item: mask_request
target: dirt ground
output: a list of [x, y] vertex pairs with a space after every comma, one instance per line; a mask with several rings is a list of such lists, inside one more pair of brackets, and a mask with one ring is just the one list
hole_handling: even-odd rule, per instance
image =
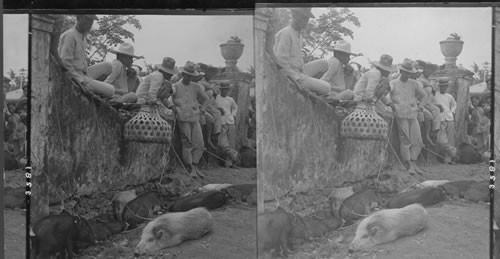
[[[239, 204], [230, 204], [221, 208], [211, 211], [214, 221], [214, 230], [199, 240], [194, 240], [188, 241], [176, 247], [164, 249], [154, 254], [141, 256], [137, 258], [235, 258], [235, 254], [239, 258], [255, 258], [256, 252], [256, 207]], [[79, 258], [85, 259], [96, 258], [134, 258], [133, 251], [136, 246], [139, 242], [143, 227], [140, 227], [133, 230], [124, 232], [114, 236], [108, 241], [96, 246], [91, 247], [81, 252]], [[256, 179], [256, 169], [236, 169], [216, 168], [203, 171], [209, 175], [199, 183], [202, 185], [213, 183], [229, 183], [234, 184], [255, 183]]]
[[[296, 248], [294, 253], [288, 258], [383, 258], [391, 259], [406, 258], [451, 258], [489, 258], [489, 205], [485, 203], [472, 203], [461, 200], [446, 200], [445, 202], [427, 208], [430, 218], [428, 228], [413, 236], [399, 239], [393, 242], [351, 254], [347, 251], [347, 247], [354, 237], [357, 225], [331, 232], [327, 236], [311, 241]], [[466, 179], [475, 180], [485, 180], [489, 178], [489, 172], [486, 164], [470, 165], [441, 165], [420, 166], [429, 173], [417, 177], [418, 181], [431, 180], [462, 180]], [[399, 167], [391, 170], [401, 170]]]
[[[188, 241], [176, 247], [165, 249], [153, 255], [143, 256], [138, 258], [256, 258], [256, 207], [243, 204], [229, 204], [221, 208], [211, 211], [214, 221], [214, 230], [199, 240]], [[82, 251], [76, 258], [134, 258], [133, 251], [140, 240], [142, 226], [133, 230], [124, 232], [114, 236], [110, 240]], [[25, 258], [25, 212], [21, 210], [14, 210], [6, 209], [4, 213], [5, 217], [5, 258]], [[229, 183], [233, 184], [256, 183], [256, 169], [238, 169], [214, 168], [205, 170], [208, 176], [198, 183], [202, 185], [213, 183]], [[6, 186], [17, 187], [24, 184], [24, 173], [6, 172]]]

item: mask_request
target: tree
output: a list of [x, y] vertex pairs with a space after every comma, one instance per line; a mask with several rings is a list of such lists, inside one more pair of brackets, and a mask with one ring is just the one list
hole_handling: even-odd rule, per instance
[[[129, 39], [135, 41], [133, 33], [123, 27], [130, 25], [139, 30], [143, 28], [142, 27], [138, 19], [133, 15], [108, 15], [100, 17], [95, 23], [99, 27], [90, 31], [88, 35], [89, 47], [87, 54], [88, 64], [91, 65], [103, 61], [109, 50], [116, 47], [120, 44], [126, 42], [123, 40]], [[63, 27], [67, 29], [74, 25], [77, 19], [73, 16], [66, 16]]]

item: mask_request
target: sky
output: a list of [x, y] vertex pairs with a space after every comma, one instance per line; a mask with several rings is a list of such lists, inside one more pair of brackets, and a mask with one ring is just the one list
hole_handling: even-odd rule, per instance
[[[128, 41], [134, 45], [136, 55], [145, 57], [145, 61], [150, 64], [160, 64], [164, 57], [173, 57], [176, 61], [176, 66], [181, 67], [188, 61], [199, 62], [219, 67], [225, 66], [225, 61], [222, 56], [219, 45], [227, 41], [232, 36], [238, 36], [242, 41], [245, 46], [242, 56], [238, 61], [237, 66], [243, 71], [247, 71], [250, 66], [253, 66], [253, 17], [250, 15], [230, 15], [180, 16], [147, 15], [137, 15], [136, 18], [141, 22], [142, 29], [128, 28], [134, 34], [135, 42]], [[105, 60], [113, 60], [117, 56], [113, 54], [108, 54]], [[144, 61], [140, 60], [134, 63], [144, 67]]]
[[[349, 8], [359, 19], [361, 27], [349, 26], [354, 32], [354, 39], [345, 39], [351, 42], [353, 52], [360, 52], [365, 55], [356, 59], [360, 64], [369, 67], [368, 60], [378, 60], [381, 54], [390, 54], [394, 59], [394, 63], [401, 63], [404, 58], [419, 59], [441, 65], [445, 62], [440, 50], [438, 42], [445, 39], [452, 33], [458, 33], [464, 42], [463, 50], [456, 63], [469, 69], [474, 62], [480, 65], [484, 62], [491, 62], [491, 10], [487, 8]], [[245, 72], [253, 63], [253, 19], [251, 15], [197, 16], [136, 15], [142, 26], [142, 30], [130, 29], [135, 35], [135, 42], [131, 42], [135, 47], [136, 54], [144, 56], [147, 63], [160, 64], [163, 57], [169, 56], [177, 60], [177, 66], [183, 66], [187, 60], [206, 63], [216, 66], [225, 66], [224, 60], [221, 55], [219, 45], [234, 35], [240, 36], [245, 47], [244, 52], [237, 65]], [[4, 75], [11, 68], [16, 71], [23, 67], [28, 68], [27, 45], [28, 15], [5, 14], [4, 19]], [[325, 8], [314, 8], [313, 12], [318, 18], [321, 13], [327, 12]], [[107, 60], [115, 59], [115, 55], [108, 55]], [[137, 64], [143, 66], [145, 65], [139, 60]]]
[[4, 75], [7, 75], [8, 69], [13, 69], [17, 74], [19, 69], [23, 68], [27, 69], [28, 67], [28, 15], [24, 14], [4, 14], [3, 17], [4, 26], [3, 31], [3, 49], [4, 61], [3, 65]]
[[[219, 45], [225, 42], [232, 36], [237, 35], [245, 46], [242, 56], [238, 61], [237, 65], [241, 70], [246, 71], [253, 65], [253, 17], [249, 15], [201, 15], [197, 16], [136, 15], [142, 26], [142, 30], [138, 30], [133, 27], [127, 28], [134, 34], [135, 42], [129, 41], [135, 48], [136, 55], [145, 57], [145, 61], [151, 64], [160, 64], [163, 58], [168, 56], [174, 58], [178, 67], [184, 66], [185, 62], [189, 60], [208, 64], [219, 67], [225, 66], [225, 61], [221, 55]], [[4, 15], [4, 35], [8, 35], [8, 38], [4, 36], [4, 75], [11, 68], [15, 71], [22, 67], [27, 68], [28, 59], [27, 50], [28, 15]], [[105, 58], [109, 61], [115, 59], [117, 55], [111, 54]], [[144, 66], [143, 60], [136, 61], [139, 66]]]
[[[352, 29], [354, 39], [346, 38], [351, 44], [353, 53], [363, 53], [364, 57], [356, 58], [362, 66], [367, 66], [367, 58], [371, 60], [378, 60], [382, 54], [388, 54], [392, 56], [395, 64], [401, 63], [404, 58], [417, 59], [431, 62], [440, 65], [444, 64], [444, 58], [440, 50], [439, 42], [446, 39], [452, 33], [456, 33], [461, 36], [464, 43], [462, 53], [458, 56], [457, 65], [461, 64], [469, 70], [474, 62], [481, 66], [483, 62], [491, 62], [491, 49], [492, 43], [491, 32], [492, 16], [491, 8], [349, 8], [358, 18], [362, 26], [356, 27], [352, 25], [346, 26]], [[312, 12], [317, 17], [326, 12], [326, 8], [313, 8]]]

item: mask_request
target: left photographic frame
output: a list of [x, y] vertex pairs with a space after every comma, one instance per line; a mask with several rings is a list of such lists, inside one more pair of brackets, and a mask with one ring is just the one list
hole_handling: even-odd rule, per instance
[[[253, 42], [253, 12], [170, 11], [166, 13], [122, 13], [31, 14], [31, 114], [30, 157], [33, 170], [30, 226], [32, 233], [31, 257], [74, 253], [82, 257], [143, 258], [235, 258], [256, 258], [256, 177], [254, 85]], [[68, 237], [64, 240], [57, 240], [58, 233]]]

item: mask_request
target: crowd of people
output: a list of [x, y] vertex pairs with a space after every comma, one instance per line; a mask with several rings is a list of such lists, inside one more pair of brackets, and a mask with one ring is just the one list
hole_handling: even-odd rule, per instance
[[7, 170], [19, 168], [25, 162], [26, 156], [26, 136], [28, 123], [27, 122], [27, 83], [25, 82], [22, 87], [23, 93], [20, 99], [15, 101], [7, 102], [5, 97], [6, 91], [9, 87], [5, 87], [10, 83], [10, 78], [4, 77], [4, 104], [3, 110], [4, 120], [4, 141], [5, 167]]
[[61, 34], [58, 47], [58, 53], [68, 76], [75, 82], [110, 103], [134, 103], [157, 107], [164, 118], [168, 120], [168, 114], [175, 114], [176, 124], [179, 128], [182, 146], [181, 156], [184, 164], [190, 175], [194, 177], [203, 177], [204, 173], [199, 170], [199, 163], [206, 150], [212, 150], [220, 159], [224, 160], [225, 166], [233, 166], [239, 154], [235, 150], [235, 122], [238, 106], [232, 97], [228, 96], [233, 85], [226, 83], [218, 83], [210, 82], [198, 64], [188, 60], [183, 67], [176, 68], [176, 60], [170, 57], [164, 57], [161, 64], [155, 66], [155, 70], [143, 78], [139, 76], [141, 68], [133, 64], [134, 60], [143, 57], [135, 55], [133, 45], [124, 43], [109, 52], [116, 54], [116, 59], [110, 62], [98, 63], [89, 67], [87, 63], [86, 48], [88, 44], [86, 36], [98, 16], [92, 15], [77, 15], [76, 25]]
[[[400, 144], [400, 155], [406, 168], [410, 174], [423, 173], [417, 166], [416, 162], [423, 148], [437, 147], [445, 163], [452, 163], [457, 154], [457, 150], [455, 146], [455, 115], [457, 104], [453, 96], [447, 92], [450, 83], [448, 79], [442, 78], [435, 82], [429, 79], [431, 72], [424, 69], [424, 64], [405, 58], [399, 65], [393, 65], [393, 58], [389, 55], [383, 53], [378, 61], [371, 62], [373, 67], [358, 78], [353, 78], [352, 68], [349, 63], [352, 56], [359, 55], [352, 52], [350, 43], [342, 40], [337, 42], [330, 49], [334, 55], [328, 59], [320, 59], [305, 63], [302, 50], [303, 46], [303, 38], [302, 34], [308, 23], [310, 18], [314, 18], [310, 8], [291, 8], [292, 19], [290, 24], [279, 31], [275, 36], [273, 51], [282, 73], [296, 83], [299, 87], [315, 94], [326, 101], [332, 100], [356, 102], [359, 108], [368, 104], [374, 106], [376, 112], [389, 122], [393, 121], [397, 125]], [[488, 147], [486, 141], [489, 129], [488, 119], [490, 114], [485, 111], [477, 100], [472, 102], [469, 133], [476, 148], [479, 152], [487, 151]]]

